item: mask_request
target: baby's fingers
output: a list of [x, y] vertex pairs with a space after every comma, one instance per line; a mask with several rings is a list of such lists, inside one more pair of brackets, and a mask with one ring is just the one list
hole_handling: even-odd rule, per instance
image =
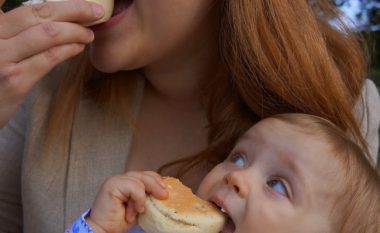
[[142, 172], [130, 172], [129, 175], [141, 181], [144, 185], [147, 193], [148, 193], [159, 199], [165, 199], [169, 196], [168, 195], [167, 191], [165, 190], [165, 186], [161, 176], [155, 172], [149, 171], [146, 171]]
[[133, 201], [130, 201], [127, 203], [126, 210], [127, 208], [126, 212], [125, 221], [130, 224], [133, 224], [136, 219], [136, 217], [138, 213], [136, 209], [135, 205]]

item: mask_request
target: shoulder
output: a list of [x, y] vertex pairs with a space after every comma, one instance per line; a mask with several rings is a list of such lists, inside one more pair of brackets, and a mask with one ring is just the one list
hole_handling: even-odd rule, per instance
[[380, 99], [378, 90], [376, 86], [372, 80], [367, 79], [364, 84], [361, 95], [358, 100], [356, 104], [354, 109], [354, 113], [359, 123], [361, 131], [368, 144], [370, 154], [374, 161], [377, 161], [377, 157], [379, 145], [379, 132], [378, 132], [380, 124]]
[[368, 115], [369, 125], [373, 125], [375, 126], [379, 125], [380, 119], [380, 99], [378, 90], [376, 86], [372, 80], [367, 79], [363, 87], [362, 92], [362, 97], [361, 99], [364, 112]]

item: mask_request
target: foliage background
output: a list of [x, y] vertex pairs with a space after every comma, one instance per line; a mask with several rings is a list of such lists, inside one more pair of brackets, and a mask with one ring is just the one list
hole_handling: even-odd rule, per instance
[[369, 52], [371, 56], [371, 78], [374, 80], [378, 87], [380, 86], [380, 0], [334, 0], [339, 7], [347, 9], [350, 5], [352, 7], [354, 4], [357, 9], [355, 9], [355, 14], [353, 20], [357, 22], [357, 28], [356, 30], [364, 35], [368, 42]]
[[[380, 87], [380, 0], [335, 0], [336, 4], [341, 7], [347, 7], [355, 2], [358, 8], [356, 13], [354, 17], [356, 21], [361, 22], [358, 26], [357, 31], [364, 35], [368, 42], [369, 52], [371, 56], [371, 71], [370, 78], [374, 80], [378, 88]], [[378, 157], [378, 166], [380, 169], [380, 151]], [[380, 128], [379, 133], [380, 135]]]

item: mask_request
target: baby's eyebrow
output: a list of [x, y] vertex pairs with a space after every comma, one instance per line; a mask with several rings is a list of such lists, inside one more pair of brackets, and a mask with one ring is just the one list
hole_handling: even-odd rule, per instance
[[279, 152], [276, 156], [280, 161], [281, 159], [282, 164], [285, 164], [291, 171], [293, 173], [297, 176], [301, 175], [298, 167], [294, 161], [290, 158], [295, 157], [288, 154], [280, 153]]
[[298, 158], [297, 157], [287, 153], [289, 153], [290, 152], [283, 151], [279, 152], [275, 155], [278, 160], [282, 166], [286, 167], [290, 172], [291, 177], [288, 179], [291, 179], [293, 186], [295, 195], [298, 196], [297, 193], [301, 193], [299, 192], [305, 187], [306, 183], [305, 184], [306, 181], [304, 176], [299, 168], [299, 163], [297, 166], [297, 163], [293, 160]]

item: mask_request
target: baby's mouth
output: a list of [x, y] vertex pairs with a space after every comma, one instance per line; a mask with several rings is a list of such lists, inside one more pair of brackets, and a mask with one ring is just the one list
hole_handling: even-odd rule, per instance
[[223, 228], [220, 233], [231, 233], [235, 232], [235, 228], [236, 228], [234, 223], [232, 219], [227, 215], [228, 216], [225, 224]]
[[112, 17], [121, 13], [125, 10], [129, 8], [134, 1], [135, 0], [114, 0], [114, 7], [112, 15]]
[[233, 221], [228, 212], [223, 206], [223, 204], [218, 201], [217, 202], [217, 198], [216, 200], [211, 201], [219, 210], [225, 214], [227, 218], [225, 224], [223, 228], [219, 233], [234, 233], [236, 228], [234, 221]]

